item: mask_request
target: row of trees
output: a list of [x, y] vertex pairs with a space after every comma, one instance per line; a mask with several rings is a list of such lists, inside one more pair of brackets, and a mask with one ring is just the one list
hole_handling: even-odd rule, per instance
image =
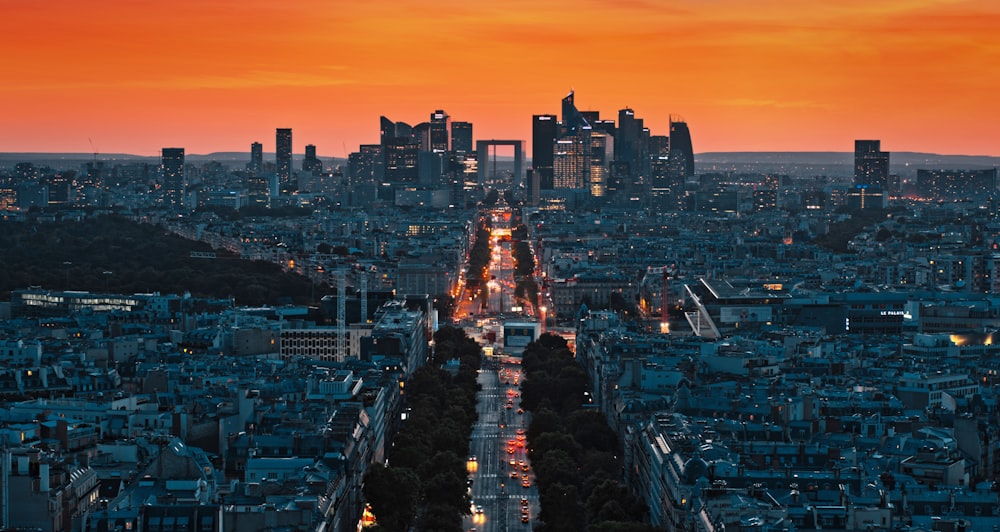
[[199, 297], [233, 298], [241, 305], [274, 305], [287, 298], [297, 302], [307, 302], [314, 290], [308, 279], [295, 274], [283, 272], [280, 266], [268, 262], [240, 260], [236, 257], [224, 257], [221, 252], [218, 260], [191, 258], [191, 251], [213, 251], [208, 244], [186, 240], [153, 225], [135, 223], [122, 216], [106, 215], [79, 222], [67, 221], [32, 224], [5, 223], [0, 238], [0, 299], [8, 299], [12, 290], [36, 286], [52, 290], [82, 290], [94, 292], [136, 293], [158, 291], [164, 293], [191, 293]]
[[538, 530], [549, 532], [601, 531], [648, 532], [656, 530], [648, 524], [648, 513], [645, 504], [620, 482], [622, 475], [621, 453], [617, 436], [608, 426], [602, 413], [586, 403], [587, 378], [562, 337], [551, 334], [545, 334], [526, 347], [521, 363], [525, 378], [521, 386], [522, 406], [532, 412], [532, 420], [527, 431], [529, 454], [540, 495], [542, 525]]
[[534, 277], [534, 271], [537, 264], [531, 248], [527, 230], [523, 223], [518, 223], [512, 230], [512, 252], [516, 282], [515, 289], [515, 296], [529, 301], [533, 307], [538, 307], [538, 287]]
[[491, 231], [486, 221], [482, 220], [478, 226], [475, 237], [475, 241], [470, 252], [469, 257], [466, 275], [466, 287], [468, 292], [478, 298], [488, 279], [488, 268], [491, 258], [490, 239], [491, 235]]
[[[481, 366], [480, 346], [459, 328], [444, 326], [434, 334], [435, 350], [431, 364], [418, 369], [405, 384], [405, 401], [408, 408], [408, 417], [395, 439], [388, 457], [389, 466], [375, 464], [366, 475], [363, 488], [364, 494], [376, 517], [376, 531], [404, 531], [415, 525], [419, 530], [462, 531], [462, 517], [470, 512], [470, 504], [466, 489], [466, 456], [474, 423], [476, 418], [477, 373]], [[454, 376], [440, 366], [454, 359], [459, 359], [459, 368]]]

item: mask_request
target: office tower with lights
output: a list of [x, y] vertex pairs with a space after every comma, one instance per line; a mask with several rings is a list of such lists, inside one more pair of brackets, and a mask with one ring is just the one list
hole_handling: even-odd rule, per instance
[[473, 152], [473, 128], [471, 122], [456, 121], [451, 123], [451, 148], [454, 153], [461, 155], [468, 154]]
[[543, 190], [553, 190], [553, 170], [554, 152], [553, 147], [558, 135], [558, 121], [556, 115], [544, 114], [542, 115], [533, 115], [532, 120], [532, 178], [538, 180], [538, 189]]
[[305, 146], [305, 156], [302, 165], [303, 172], [310, 173], [317, 173], [322, 172], [322, 163], [316, 154], [316, 146], [311, 144]]
[[869, 188], [885, 189], [889, 178], [889, 152], [880, 151], [880, 140], [856, 140], [854, 156], [855, 167], [854, 172], [854, 186], [860, 185]]
[[575, 134], [561, 138], [554, 143], [553, 150], [553, 189], [583, 189], [589, 181], [590, 157], [589, 135], [584, 136]]
[[603, 197], [607, 195], [608, 190], [609, 168], [613, 155], [614, 139], [613, 135], [600, 131], [592, 131], [590, 138], [590, 147], [588, 175], [589, 179], [587, 186], [592, 197]]
[[186, 187], [184, 167], [185, 159], [185, 152], [184, 148], [163, 148], [161, 152], [161, 174], [163, 182], [164, 198], [164, 203], [174, 207], [178, 207], [182, 206]]
[[881, 151], [879, 140], [856, 140], [854, 158], [854, 178], [853, 185], [848, 192], [847, 205], [851, 210], [878, 209], [884, 208], [887, 204], [886, 189], [889, 179], [889, 153]]
[[248, 170], [251, 175], [260, 175], [263, 171], [263, 148], [261, 142], [253, 142], [251, 145], [251, 157], [248, 166]]
[[279, 190], [282, 192], [287, 192], [293, 188], [292, 177], [292, 128], [276, 128], [276, 172]]
[[449, 134], [448, 130], [449, 116], [442, 110], [435, 110], [430, 116], [430, 151], [439, 152], [446, 152], [449, 148]]

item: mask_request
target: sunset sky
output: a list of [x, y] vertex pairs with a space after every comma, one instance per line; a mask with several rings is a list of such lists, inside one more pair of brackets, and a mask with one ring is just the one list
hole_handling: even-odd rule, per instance
[[531, 114], [559, 113], [559, 100], [574, 88], [578, 107], [616, 120], [618, 110], [630, 106], [655, 134], [667, 134], [670, 115], [682, 116], [690, 125], [695, 151], [851, 151], [855, 138], [881, 138], [883, 150], [1000, 156], [1000, 2], [989, 0], [536, 0], [525, 1], [413, 0], [172, 0], [28, 1], [0, 0], [5, 25], [0, 37], [5, 76], [0, 86], [0, 152], [90, 152], [156, 155], [163, 146], [185, 147], [188, 153], [247, 151], [254, 140], [273, 152], [275, 127], [293, 127], [295, 154], [314, 143], [321, 155], [343, 157], [363, 143], [377, 143], [379, 115], [415, 124], [442, 108], [455, 120], [473, 121], [475, 139], [530, 139]]

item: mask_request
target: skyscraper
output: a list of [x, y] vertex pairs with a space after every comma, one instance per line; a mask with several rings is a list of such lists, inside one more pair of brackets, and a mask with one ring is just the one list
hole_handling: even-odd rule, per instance
[[256, 176], [261, 174], [263, 170], [263, 157], [262, 144], [259, 142], [253, 142], [251, 145], [251, 157], [248, 169], [251, 174]]
[[302, 165], [303, 172], [314, 173], [322, 172], [322, 163], [318, 158], [316, 154], [316, 146], [311, 144], [310, 144], [305, 146], [305, 156]]
[[670, 120], [669, 149], [669, 181], [682, 183], [695, 174], [694, 159], [691, 136], [686, 122]]
[[449, 147], [448, 122], [450, 117], [442, 110], [437, 110], [430, 114], [430, 151], [434, 151], [443, 152], [448, 151]]
[[562, 136], [576, 134], [579, 129], [586, 127], [590, 127], [589, 123], [575, 105], [575, 101], [574, 92], [572, 91], [562, 99]]
[[276, 171], [279, 190], [283, 192], [287, 192], [293, 188], [292, 177], [292, 128], [277, 128], [276, 133]]
[[458, 154], [465, 154], [472, 153], [473, 149], [473, 127], [471, 122], [456, 121], [451, 123], [451, 150]]
[[184, 170], [185, 152], [184, 148], [163, 148], [161, 154], [161, 173], [163, 181], [164, 195], [164, 202], [170, 206], [179, 207], [183, 204], [183, 200], [186, 184]]
[[632, 190], [637, 187], [632, 187], [640, 173], [640, 142], [643, 120], [636, 118], [633, 110], [629, 108], [619, 110], [617, 128], [614, 145], [615, 179], [621, 188]]
[[880, 140], [855, 140], [854, 164], [854, 187], [848, 190], [847, 205], [851, 210], [878, 209], [885, 207], [887, 198], [886, 190], [889, 176], [889, 153], [880, 151]]
[[553, 150], [553, 189], [583, 189], [589, 181], [590, 157], [589, 134], [586, 138], [586, 145], [584, 138], [578, 135], [569, 135], [561, 138], [554, 143]]
[[558, 132], [558, 124], [556, 115], [546, 114], [542, 115], [533, 115], [532, 122], [532, 156], [533, 178], [538, 181], [539, 190], [551, 190], [553, 186], [553, 148]]
[[889, 152], [880, 151], [880, 140], [855, 140], [854, 161], [855, 165], [854, 176], [854, 185], [885, 190], [889, 175]]

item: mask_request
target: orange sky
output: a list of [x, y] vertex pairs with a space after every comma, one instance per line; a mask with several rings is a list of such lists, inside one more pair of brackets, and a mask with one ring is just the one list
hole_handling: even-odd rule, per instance
[[0, 89], [0, 151], [92, 151], [156, 155], [163, 146], [183, 146], [190, 153], [248, 150], [254, 140], [273, 152], [275, 127], [293, 127], [296, 154], [311, 142], [323, 156], [343, 156], [362, 143], [377, 143], [379, 114], [416, 125], [440, 107], [455, 120], [473, 121], [476, 139], [530, 139], [531, 114], [559, 113], [559, 100], [573, 87], [578, 107], [616, 119], [618, 108], [632, 107], [654, 134], [667, 134], [670, 114], [683, 115], [691, 129], [695, 151], [851, 151], [855, 138], [879, 138], [885, 150], [1000, 155], [1000, 2], [985, 0], [524, 0], [482, 2], [465, 0], [193, 0], [1, 1], [4, 25], [0, 40], [4, 74]]

